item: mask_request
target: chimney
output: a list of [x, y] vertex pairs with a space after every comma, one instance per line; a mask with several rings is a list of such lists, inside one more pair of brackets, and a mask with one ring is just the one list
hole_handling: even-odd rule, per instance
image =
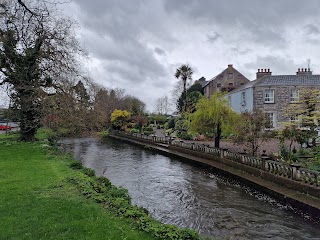
[[297, 70], [296, 75], [312, 75], [312, 70], [311, 72], [310, 68], [300, 68], [302, 69], [298, 68], [298, 72]]
[[228, 70], [231, 71], [233, 70], [233, 65], [232, 64], [228, 64]]
[[256, 74], [256, 79], [260, 79], [262, 77], [267, 76], [271, 76], [272, 74], [272, 72], [270, 72], [270, 69], [258, 69], [258, 72]]

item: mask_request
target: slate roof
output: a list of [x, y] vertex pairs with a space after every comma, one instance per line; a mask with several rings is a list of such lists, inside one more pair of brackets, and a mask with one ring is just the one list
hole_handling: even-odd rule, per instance
[[302, 86], [319, 85], [320, 87], [320, 75], [272, 75], [270, 76], [265, 76], [258, 80], [255, 86], [281, 86], [279, 85], [286, 86]]
[[209, 81], [201, 81], [197, 80], [197, 84], [198, 83], [203, 87], [209, 83]]
[[247, 83], [229, 92], [228, 95], [229, 93], [231, 94], [242, 90], [245, 89], [249, 88], [253, 86], [257, 83], [257, 80], [252, 80], [254, 81], [250, 81]]

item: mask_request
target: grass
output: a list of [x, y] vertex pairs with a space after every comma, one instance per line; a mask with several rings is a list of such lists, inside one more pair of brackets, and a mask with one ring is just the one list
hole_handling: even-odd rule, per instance
[[[41, 129], [37, 137], [40, 141], [33, 143], [17, 142], [18, 134], [0, 135], [0, 239], [129, 239], [171, 239], [192, 240], [202, 239], [196, 232], [186, 229], [180, 229], [174, 226], [163, 224], [149, 216], [146, 209], [132, 205], [127, 190], [113, 186], [108, 179], [95, 176], [93, 170], [83, 167], [81, 163], [74, 160], [68, 155], [49, 145], [51, 136], [55, 139], [55, 134], [47, 130]], [[45, 137], [49, 137], [48, 142]]]
[[84, 198], [79, 192], [75, 185], [66, 180], [71, 176], [75, 174], [75, 170], [68, 167], [71, 160], [61, 156], [57, 157], [46, 153], [49, 149], [48, 145], [41, 143], [23, 143], [9, 140], [13, 138], [10, 134], [8, 139], [1, 136], [0, 151], [0, 239], [154, 239], [148, 233], [138, 230], [129, 219], [119, 217], [112, 213], [107, 211], [103, 207], [92, 200]]

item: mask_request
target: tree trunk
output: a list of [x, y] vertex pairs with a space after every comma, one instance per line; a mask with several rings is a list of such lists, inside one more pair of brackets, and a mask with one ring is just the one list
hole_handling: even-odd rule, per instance
[[183, 111], [186, 112], [187, 108], [187, 94], [186, 83], [187, 79], [183, 79], [183, 86], [184, 90], [183, 88], [185, 95]]
[[215, 139], [215, 147], [218, 148], [220, 147], [220, 142], [222, 130], [221, 128], [221, 124], [219, 122], [217, 126], [217, 131]]

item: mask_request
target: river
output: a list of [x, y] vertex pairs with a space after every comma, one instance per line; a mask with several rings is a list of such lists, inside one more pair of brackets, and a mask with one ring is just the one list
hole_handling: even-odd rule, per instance
[[172, 224], [193, 229], [206, 236], [231, 239], [320, 239], [320, 224], [311, 222], [307, 216], [303, 216], [294, 212], [290, 206], [286, 206], [267, 196], [238, 182], [214, 172], [209, 169], [184, 162], [174, 157], [168, 157], [140, 147], [110, 139], [103, 142], [92, 138], [82, 138], [80, 139], [65, 139], [61, 141], [62, 147], [71, 153], [87, 167], [95, 170], [97, 176], [106, 176], [114, 185], [127, 188], [132, 199], [132, 203], [147, 208], [152, 216], [164, 223]]

